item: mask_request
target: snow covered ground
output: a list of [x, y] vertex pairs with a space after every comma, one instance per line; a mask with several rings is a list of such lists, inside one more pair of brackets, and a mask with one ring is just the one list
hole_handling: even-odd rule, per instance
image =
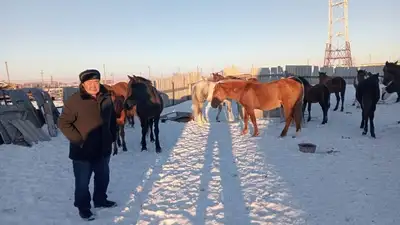
[[[288, 138], [277, 138], [284, 125], [279, 123], [263, 120], [258, 121], [261, 131], [260, 137], [240, 136], [241, 123], [212, 122], [209, 126], [200, 127], [191, 122], [186, 124], [170, 122], [160, 125], [160, 135], [163, 154], [155, 155], [153, 143], [149, 143], [149, 152], [140, 152], [140, 128], [139, 121], [135, 128], [127, 128], [127, 138], [128, 152], [121, 152], [111, 160], [111, 179], [109, 187], [109, 198], [120, 203], [118, 208], [94, 210], [98, 217], [92, 224], [292, 224], [377, 224], [381, 225], [400, 224], [400, 142], [399, 138], [400, 126], [396, 121], [400, 120], [400, 104], [393, 104], [395, 95], [388, 100], [388, 104], [378, 104], [375, 121], [377, 140], [360, 134], [360, 110], [351, 105], [355, 90], [349, 85], [346, 95], [345, 112], [334, 112], [330, 109], [328, 125], [320, 125], [322, 118], [320, 106], [314, 103], [312, 111], [313, 119], [306, 126], [298, 138], [293, 139], [294, 127], [289, 128]], [[68, 142], [61, 134], [50, 142], [44, 142], [29, 148], [7, 145], [0, 145], [0, 224], [8, 225], [17, 224], [63, 224], [87, 224], [79, 218], [73, 204], [74, 183], [71, 162], [68, 158]], [[317, 152], [313, 154], [299, 153], [297, 143], [312, 142], [318, 145]], [[190, 111], [190, 101], [168, 108], [163, 111]], [[210, 109], [211, 120], [215, 121], [216, 110]], [[335, 105], [336, 101], [332, 95], [331, 105]], [[337, 152], [326, 153], [332, 150]]]

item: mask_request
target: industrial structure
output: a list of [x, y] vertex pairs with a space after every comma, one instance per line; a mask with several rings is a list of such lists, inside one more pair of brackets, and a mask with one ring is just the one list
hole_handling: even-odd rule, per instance
[[352, 67], [352, 57], [349, 38], [348, 27], [348, 0], [329, 0], [329, 13], [328, 34], [328, 38], [325, 49], [324, 66], [327, 67], [337, 66], [346, 67]]

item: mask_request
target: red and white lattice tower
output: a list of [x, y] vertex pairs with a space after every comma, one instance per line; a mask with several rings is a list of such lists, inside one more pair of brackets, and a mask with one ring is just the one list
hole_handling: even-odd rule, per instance
[[324, 66], [329, 67], [333, 66], [350, 67], [352, 66], [352, 58], [349, 38], [348, 29], [348, 0], [329, 0], [329, 15], [328, 40], [326, 44], [324, 62]]

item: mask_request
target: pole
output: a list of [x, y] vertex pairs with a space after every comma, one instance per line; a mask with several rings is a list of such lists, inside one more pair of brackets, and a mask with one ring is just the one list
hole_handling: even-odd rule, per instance
[[148, 66], [148, 77], [150, 80], [151, 76], [151, 68], [152, 67]]
[[107, 81], [106, 78], [106, 73], [105, 64], [103, 64], [103, 73], [104, 79], [103, 77], [103, 82], [105, 85]]
[[6, 70], [8, 82], [10, 85], [10, 78], [9, 73], [8, 64], [6, 61], [5, 64]]
[[40, 88], [44, 89], [44, 78], [43, 74], [44, 74], [43, 70], [41, 70], [41, 81], [42, 79], [41, 83], [42, 82], [41, 86], [43, 86]]

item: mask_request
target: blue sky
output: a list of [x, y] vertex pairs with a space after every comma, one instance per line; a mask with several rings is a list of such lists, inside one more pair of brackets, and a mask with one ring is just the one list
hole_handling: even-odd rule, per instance
[[[101, 0], [70, 1], [58, 0], [3, 0], [0, 9], [1, 32], [0, 39], [0, 80], [4, 79], [5, 73], [4, 61], [8, 61], [10, 73], [12, 80], [29, 80], [40, 79], [40, 71], [44, 70], [45, 77], [52, 75], [55, 79], [64, 78], [76, 79], [79, 72], [87, 68], [97, 68], [103, 72], [102, 65], [106, 65], [107, 73], [114, 73], [116, 77], [123, 77], [128, 73], [147, 73], [149, 64], [153, 75], [162, 73], [166, 75], [179, 71], [194, 71], [198, 65], [205, 72], [220, 69], [233, 64], [241, 68], [248, 69], [253, 66], [272, 66], [290, 64], [306, 64], [308, 59], [311, 64], [319, 65], [323, 63], [324, 49], [327, 38], [328, 12], [328, 0], [281, 1], [251, 0], [244, 1], [210, 0], [195, 1], [171, 0], [150, 0], [146, 1], [130, 0], [109, 1]], [[377, 62], [400, 58], [400, 43], [399, 14], [400, 2], [396, 0], [350, 0], [349, 5], [349, 29], [352, 51], [357, 63], [369, 63], [370, 54], [372, 61]]]

